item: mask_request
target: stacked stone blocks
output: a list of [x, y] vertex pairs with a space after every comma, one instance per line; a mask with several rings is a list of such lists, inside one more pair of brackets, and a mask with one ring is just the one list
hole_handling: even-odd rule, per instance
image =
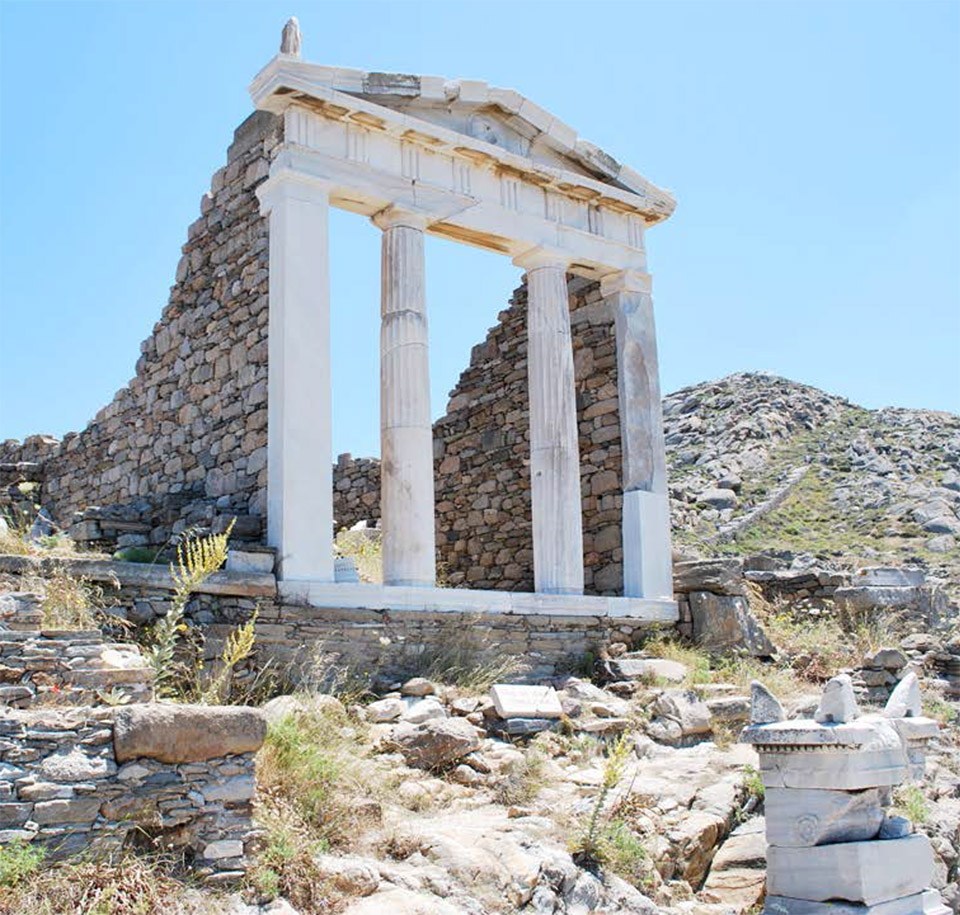
[[935, 862], [928, 837], [915, 832], [908, 819], [888, 813], [893, 788], [922, 775], [925, 745], [937, 734], [937, 723], [921, 716], [918, 680], [911, 673], [893, 693], [883, 715], [860, 716], [850, 678], [844, 674], [829, 682], [813, 720], [785, 720], [779, 703], [755, 682], [752, 721], [741, 738], [757, 748], [765, 794], [767, 848], [767, 884], [766, 915], [814, 915], [832, 913], [872, 915], [946, 915], [948, 910], [931, 887]]

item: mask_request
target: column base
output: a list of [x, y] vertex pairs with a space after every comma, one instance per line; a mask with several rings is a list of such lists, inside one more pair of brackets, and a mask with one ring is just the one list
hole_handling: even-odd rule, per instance
[[623, 514], [622, 527], [624, 582], [624, 596], [654, 599], [673, 599], [672, 557], [669, 501], [667, 495], [640, 490], [634, 490], [623, 493]]

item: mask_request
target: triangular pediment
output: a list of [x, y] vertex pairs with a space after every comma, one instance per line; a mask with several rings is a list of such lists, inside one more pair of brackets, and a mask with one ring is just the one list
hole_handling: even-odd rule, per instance
[[331, 93], [358, 99], [375, 115], [377, 109], [416, 121], [427, 134], [430, 127], [465, 137], [473, 148], [488, 148], [494, 157], [500, 152], [521, 157], [548, 169], [558, 169], [646, 199], [660, 220], [671, 213], [675, 204], [672, 196], [592, 143], [581, 139], [569, 125], [514, 90], [496, 88], [482, 81], [407, 74], [371, 72], [305, 63], [294, 56], [280, 54], [254, 80], [250, 90], [258, 107], [280, 108], [303, 93], [331, 100]]

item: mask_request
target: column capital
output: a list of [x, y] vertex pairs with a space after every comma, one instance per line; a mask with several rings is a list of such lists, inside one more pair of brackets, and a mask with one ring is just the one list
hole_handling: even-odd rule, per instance
[[513, 264], [527, 271], [548, 267], [554, 267], [566, 270], [572, 261], [571, 255], [563, 251], [545, 246], [536, 246], [513, 258]]
[[271, 170], [271, 175], [255, 190], [260, 204], [261, 215], [267, 216], [281, 198], [291, 198], [308, 202], [324, 204], [329, 202], [330, 193], [334, 185], [332, 181], [307, 174], [287, 166]]
[[424, 232], [432, 220], [422, 213], [395, 205], [391, 205], [371, 216], [371, 222], [383, 230], [396, 227], [406, 227], [416, 229]]
[[605, 297], [620, 293], [643, 293], [650, 294], [652, 289], [652, 279], [650, 274], [635, 270], [625, 270], [614, 272], [601, 277], [600, 286], [601, 294]]

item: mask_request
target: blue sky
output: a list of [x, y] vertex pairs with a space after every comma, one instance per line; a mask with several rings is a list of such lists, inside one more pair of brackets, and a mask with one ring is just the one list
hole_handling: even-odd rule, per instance
[[[375, 70], [472, 77], [517, 89], [678, 197], [676, 216], [648, 233], [664, 391], [741, 370], [770, 370], [869, 405], [960, 409], [960, 2], [515, 2], [58, 3], [0, 0], [0, 438], [78, 430], [130, 379], [140, 348], [166, 301], [186, 231], [238, 125], [252, 108], [245, 87], [276, 49], [286, 16], [299, 15], [308, 60]], [[333, 214], [334, 451], [377, 454], [379, 232], [356, 216]], [[427, 252], [434, 415], [442, 414], [449, 391], [520, 277], [507, 259], [431, 239]]]

